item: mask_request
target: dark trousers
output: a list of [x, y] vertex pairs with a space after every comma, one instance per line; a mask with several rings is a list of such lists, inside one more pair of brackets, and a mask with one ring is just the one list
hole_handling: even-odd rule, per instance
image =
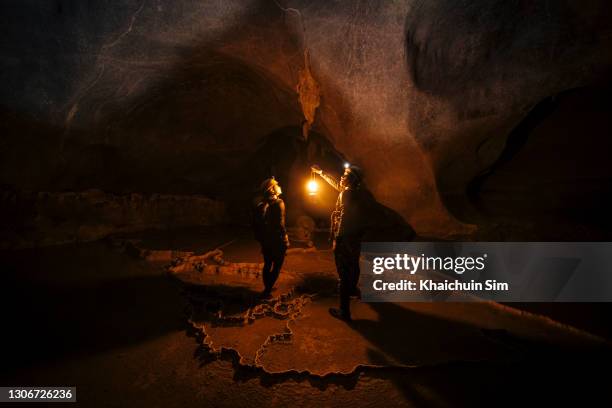
[[335, 245], [334, 254], [335, 262], [340, 281], [339, 287], [340, 303], [340, 309], [345, 314], [350, 315], [350, 297], [358, 292], [358, 284], [360, 272], [359, 265], [360, 252], [361, 248], [361, 243], [359, 239], [353, 239], [345, 237], [337, 237]]
[[271, 292], [278, 277], [284, 261], [286, 249], [283, 247], [269, 248], [263, 247], [262, 251], [264, 258], [264, 264], [262, 272], [264, 286], [266, 292]]

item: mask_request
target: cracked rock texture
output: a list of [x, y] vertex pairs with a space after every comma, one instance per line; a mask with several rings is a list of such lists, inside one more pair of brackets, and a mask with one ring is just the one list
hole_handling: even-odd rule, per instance
[[536, 347], [546, 344], [553, 348], [601, 348], [606, 342], [595, 336], [535, 315], [525, 314], [492, 302], [480, 303], [375, 303], [367, 304], [356, 301], [353, 307], [353, 322], [349, 325], [330, 316], [327, 310], [338, 303], [333, 293], [336, 279], [331, 250], [289, 254], [277, 284], [274, 299], [260, 300], [261, 281], [256, 264], [242, 262], [234, 263], [212, 257], [213, 253], [176, 259], [169, 268], [171, 275], [188, 285], [185, 292], [191, 306], [190, 322], [198, 332], [197, 339], [201, 342], [200, 357], [204, 362], [222, 358], [231, 358], [239, 372], [253, 370], [264, 375], [292, 378], [296, 374], [318, 378], [329, 376], [354, 376], [364, 371], [442, 366], [455, 363], [488, 363], [505, 364], [520, 361]]
[[[526, 400], [557, 405], [575, 400], [593, 406], [609, 400], [608, 377], [600, 373], [610, 365], [609, 340], [538, 315], [490, 303], [363, 304], [354, 300], [355, 320], [351, 327], [330, 317], [325, 308], [338, 301], [333, 293], [336, 279], [331, 250], [289, 253], [274, 298], [264, 302], [256, 296], [262, 288], [261, 277], [256, 276], [262, 256], [248, 229], [210, 227], [130, 234], [110, 240], [2, 252], [1, 263], [5, 278], [2, 306], [5, 346], [0, 351], [5, 369], [0, 374], [3, 385], [68, 383], [77, 386], [80, 404], [87, 406], [119, 407], [144, 405], [155, 407], [213, 406], [217, 407], [356, 406], [379, 407], [520, 405]], [[575, 303], [570, 310], [581, 311], [571, 323], [610, 339], [609, 311], [601, 305]], [[560, 314], [563, 319], [573, 318], [571, 314]]]
[[[344, 157], [364, 168], [369, 186], [379, 201], [403, 215], [421, 235], [447, 236], [474, 230], [467, 222], [479, 223], [480, 219], [466, 216], [465, 186], [501, 155], [508, 135], [540, 100], [572, 88], [600, 85], [608, 81], [612, 58], [610, 42], [612, 20], [608, 1], [406, 0], [387, 1], [237, 0], [192, 1], [134, 0], [120, 3], [57, 1], [2, 2], [2, 90], [0, 95], [3, 135], [0, 171], [0, 183], [31, 191], [78, 191], [94, 188], [120, 193], [205, 194], [229, 201], [245, 199], [264, 171], [255, 152], [266, 135], [290, 125], [299, 129], [304, 116], [296, 89], [305, 63], [304, 51], [308, 51], [311, 73], [321, 94], [312, 129], [327, 138]], [[569, 133], [568, 146], [576, 142]]]

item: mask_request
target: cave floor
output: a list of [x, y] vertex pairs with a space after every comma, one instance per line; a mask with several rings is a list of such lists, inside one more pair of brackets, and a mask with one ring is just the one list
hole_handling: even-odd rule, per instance
[[[208, 228], [134, 234], [97, 242], [2, 253], [6, 282], [3, 296], [7, 345], [3, 346], [3, 385], [76, 385], [78, 402], [86, 406], [290, 406], [420, 406], [495, 405], [565, 402], [575, 398], [583, 403], [589, 398], [609, 400], [606, 377], [597, 374], [610, 366], [610, 349], [606, 333], [592, 329], [606, 324], [566, 325], [580, 321], [550, 306], [526, 311], [494, 303], [363, 303], [353, 300], [354, 323], [349, 324], [333, 319], [326, 310], [336, 304], [334, 257], [322, 238], [316, 242], [319, 251], [305, 251], [297, 247], [289, 252], [272, 300], [260, 300], [259, 249], [245, 228]], [[590, 305], [583, 321], [596, 321], [605, 309]], [[545, 316], [534, 311], [554, 311]]]

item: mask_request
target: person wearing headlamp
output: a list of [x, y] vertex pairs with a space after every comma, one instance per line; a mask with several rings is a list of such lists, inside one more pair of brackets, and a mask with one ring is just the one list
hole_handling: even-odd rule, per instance
[[365, 232], [365, 206], [367, 202], [367, 194], [362, 185], [362, 170], [358, 167], [345, 162], [344, 171], [339, 182], [332, 176], [323, 172], [321, 168], [315, 165], [311, 167], [311, 171], [321, 177], [339, 193], [331, 217], [331, 226], [330, 230], [336, 267], [339, 278], [340, 308], [329, 308], [330, 315], [345, 321], [351, 321], [350, 304], [350, 296], [360, 296], [358, 285], [360, 272], [359, 267], [359, 261], [362, 238]]

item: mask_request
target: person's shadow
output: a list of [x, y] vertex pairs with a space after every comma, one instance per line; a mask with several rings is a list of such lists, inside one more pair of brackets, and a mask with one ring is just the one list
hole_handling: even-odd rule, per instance
[[[605, 381], [597, 373], [596, 366], [605, 367], [611, 356], [609, 350], [566, 347], [519, 338], [503, 330], [485, 330], [479, 327], [416, 312], [395, 303], [369, 303], [378, 314], [379, 320], [356, 319], [350, 326], [373, 345], [368, 351], [370, 363], [387, 366], [408, 365], [416, 367], [402, 370], [391, 370], [378, 374], [394, 383], [407, 401], [420, 406], [483, 406], [498, 405], [500, 394], [505, 396], [502, 406], [514, 406], [523, 402], [527, 398], [535, 398], [550, 405], [554, 401], [562, 402], [569, 398], [582, 398], [583, 393], [605, 395]], [[487, 336], [487, 332], [502, 332], [502, 336]], [[561, 388], [567, 392], [560, 393]]]
[[498, 351], [501, 358], [505, 349], [496, 347], [484, 336], [479, 328], [466, 324], [416, 312], [409, 309], [393, 303], [369, 303], [370, 307], [378, 313], [378, 320], [354, 320], [351, 327], [358, 332], [369, 342], [385, 354], [385, 361], [392, 360], [397, 364], [408, 365], [416, 365], [427, 364], [457, 360], [469, 360], [486, 352], [487, 356], [492, 356], [491, 352]]

